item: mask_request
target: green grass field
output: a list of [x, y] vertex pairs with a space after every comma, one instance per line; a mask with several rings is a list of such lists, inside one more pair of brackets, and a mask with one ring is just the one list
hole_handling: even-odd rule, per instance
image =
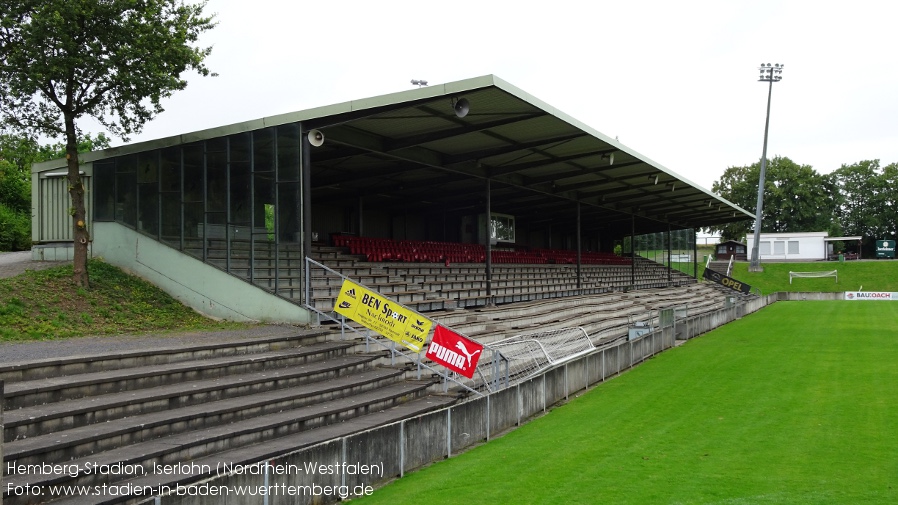
[[402, 478], [357, 502], [361, 504], [425, 503], [429, 505], [469, 503], [694, 504], [893, 504], [898, 500], [898, 304], [887, 302], [781, 302], [664, 353], [502, 437]]
[[[748, 262], [735, 262], [732, 276], [749, 284], [760, 287], [764, 294], [776, 292], [833, 292], [858, 291], [862, 286], [864, 291], [883, 291], [898, 292], [898, 261], [888, 260], [872, 260], [866, 261], [787, 263], [763, 263], [764, 273], [748, 273]], [[838, 271], [838, 282], [833, 277], [819, 278], [796, 278], [789, 284], [789, 271], [808, 272], [833, 271]]]

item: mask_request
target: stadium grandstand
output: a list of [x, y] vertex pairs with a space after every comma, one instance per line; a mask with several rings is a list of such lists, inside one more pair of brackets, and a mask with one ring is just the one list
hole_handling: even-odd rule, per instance
[[[266, 118], [85, 154], [83, 168], [90, 201], [91, 254], [152, 281], [195, 309], [218, 318], [294, 323], [297, 330], [234, 344], [88, 357], [0, 366], [0, 380], [5, 380], [3, 457], [28, 471], [4, 478], [13, 486], [36, 485], [45, 493], [54, 486], [111, 484], [166, 495], [160, 486], [204, 483], [220, 463], [255, 464], [368, 430], [501, 392], [559, 367], [569, 357], [601, 358], [601, 371], [586, 369], [587, 386], [674, 344], [654, 331], [662, 326], [689, 333], [675, 321], [730, 309], [734, 299], [752, 297], [697, 280], [696, 232], [701, 228], [753, 218], [751, 214], [496, 77], [486, 76]], [[336, 313], [337, 300], [347, 280], [484, 346], [476, 375], [469, 380], [447, 372], [420, 353], [397, 351], [396, 346]], [[35, 258], [59, 258], [72, 248], [63, 160], [33, 167]], [[83, 472], [89, 462], [138, 468], [179, 464], [169, 474]], [[42, 462], [81, 465], [82, 471], [41, 474]], [[4, 504], [35, 503], [51, 499], [6, 492]], [[103, 503], [137, 501], [128, 494]], [[399, 473], [416, 465], [403, 458]], [[521, 399], [517, 415], [530, 412]]]

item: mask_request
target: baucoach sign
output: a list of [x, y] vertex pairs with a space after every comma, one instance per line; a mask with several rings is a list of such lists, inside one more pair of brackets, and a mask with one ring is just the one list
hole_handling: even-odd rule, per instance
[[483, 349], [482, 345], [464, 337], [440, 325], [437, 325], [427, 352], [426, 357], [443, 366], [468, 378], [473, 378], [476, 367]]
[[845, 292], [845, 300], [857, 301], [858, 300], [873, 300], [894, 301], [898, 301], [898, 293], [894, 292], [874, 292], [871, 291], [867, 292]]
[[334, 311], [345, 316], [390, 339], [405, 346], [416, 353], [421, 351], [432, 326], [432, 321], [409, 309], [397, 303], [348, 280], [344, 280], [340, 293], [335, 303]]
[[743, 293], [748, 294], [751, 292], [751, 286], [736, 280], [713, 270], [705, 268], [703, 276], [706, 280], [709, 280]]

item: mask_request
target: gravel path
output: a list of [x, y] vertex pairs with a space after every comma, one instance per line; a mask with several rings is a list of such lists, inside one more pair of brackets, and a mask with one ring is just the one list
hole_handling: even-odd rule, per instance
[[41, 270], [54, 267], [62, 264], [71, 263], [71, 261], [35, 261], [31, 259], [31, 251], [18, 251], [16, 252], [0, 252], [0, 278], [7, 278], [16, 276], [21, 274], [28, 270]]
[[187, 347], [203, 344], [244, 341], [267, 336], [288, 335], [296, 335], [317, 330], [285, 325], [258, 325], [246, 329], [203, 332], [201, 331], [177, 332], [162, 334], [98, 336], [30, 342], [0, 343], [0, 364], [8, 364], [26, 361], [79, 356], [95, 356], [110, 353], [140, 350], [165, 349]]

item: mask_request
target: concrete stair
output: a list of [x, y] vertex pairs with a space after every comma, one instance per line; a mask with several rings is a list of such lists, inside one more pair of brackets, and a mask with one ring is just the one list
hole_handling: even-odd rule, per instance
[[[383, 354], [361, 352], [365, 347], [354, 341], [341, 341], [322, 330], [299, 330], [293, 335], [175, 349], [156, 349], [0, 365], [0, 375], [6, 382], [4, 394], [4, 468], [24, 468], [26, 473], [6, 472], [3, 491], [29, 486], [47, 493], [52, 486], [127, 485], [140, 478], [182, 486], [198, 474], [158, 475], [88, 471], [91, 467], [114, 468], [128, 467], [151, 471], [157, 465], [185, 465], [200, 461], [232, 464], [250, 464], [265, 456], [297, 449], [297, 445], [318, 442], [449, 405], [456, 397], [429, 393], [434, 382], [428, 375], [419, 380], [408, 380], [410, 366], [384, 366]], [[12, 492], [4, 495], [4, 505], [48, 502], [52, 497]], [[137, 497], [67, 497], [62, 503], [126, 503]], [[64, 465], [81, 471], [41, 472], [43, 464]]]

